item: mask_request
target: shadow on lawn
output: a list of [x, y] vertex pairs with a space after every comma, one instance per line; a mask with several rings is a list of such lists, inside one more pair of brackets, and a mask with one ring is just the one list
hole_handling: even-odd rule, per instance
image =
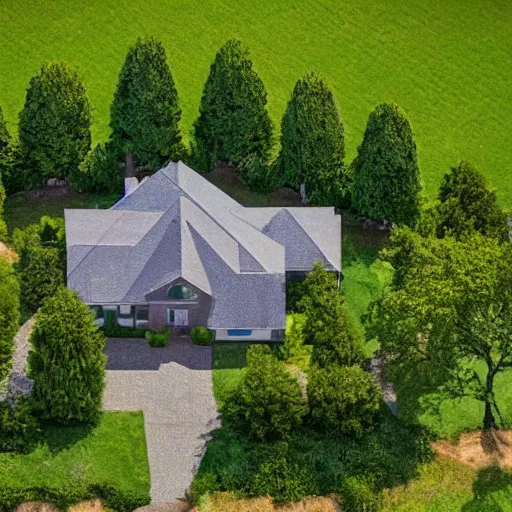
[[61, 451], [69, 449], [82, 440], [91, 435], [97, 425], [80, 425], [66, 426], [50, 423], [43, 423], [41, 429], [40, 444], [47, 445], [52, 455], [55, 455]]
[[477, 476], [473, 484], [473, 499], [462, 507], [461, 512], [508, 512], [512, 510], [512, 473], [503, 470], [499, 465], [494, 465], [478, 471]]

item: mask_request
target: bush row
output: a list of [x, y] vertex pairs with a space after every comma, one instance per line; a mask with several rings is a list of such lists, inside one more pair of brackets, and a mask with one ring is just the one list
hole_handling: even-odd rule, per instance
[[74, 484], [70, 481], [64, 487], [27, 487], [20, 483], [8, 482], [10, 483], [0, 482], [0, 512], [10, 512], [22, 503], [36, 501], [50, 503], [64, 510], [74, 504], [81, 501], [100, 498], [107, 508], [121, 512], [130, 512], [139, 507], [149, 504], [151, 500], [148, 493], [142, 492], [121, 490], [110, 483]]

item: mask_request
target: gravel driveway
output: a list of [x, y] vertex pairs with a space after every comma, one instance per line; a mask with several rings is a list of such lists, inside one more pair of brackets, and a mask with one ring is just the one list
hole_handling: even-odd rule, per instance
[[193, 346], [188, 337], [172, 338], [167, 348], [151, 348], [144, 339], [108, 339], [106, 352], [108, 358], [106, 385], [103, 406], [105, 410], [143, 410], [148, 454], [151, 477], [151, 497], [153, 503], [169, 502], [184, 497], [202, 457], [209, 432], [218, 426], [218, 415], [212, 389], [211, 348]]

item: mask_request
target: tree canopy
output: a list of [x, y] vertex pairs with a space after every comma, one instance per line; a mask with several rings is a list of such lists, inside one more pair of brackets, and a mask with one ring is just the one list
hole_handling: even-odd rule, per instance
[[8, 130], [6, 121], [5, 121], [1, 107], [0, 108], [0, 156], [4, 152], [10, 143], [11, 137]]
[[343, 195], [347, 193], [348, 182], [344, 167], [344, 130], [339, 111], [332, 93], [324, 79], [311, 72], [297, 81], [281, 123], [281, 149], [279, 164], [284, 181], [292, 187], [301, 190], [303, 199], [314, 204], [330, 205], [339, 203]]
[[38, 313], [31, 337], [32, 350], [29, 355], [30, 377], [34, 380], [33, 397], [35, 408], [43, 418], [66, 424], [78, 422], [95, 422], [101, 413], [101, 402], [104, 385], [105, 366], [106, 358], [103, 353], [105, 338], [94, 323], [94, 315], [80, 299], [76, 293], [62, 286], [53, 296], [48, 298]]
[[[439, 390], [453, 398], [467, 396], [483, 401], [485, 406], [484, 428], [488, 429], [497, 426], [495, 414], [499, 415], [499, 408], [494, 395], [494, 380], [497, 374], [512, 366], [512, 287], [509, 282], [512, 271], [512, 246], [476, 233], [463, 242], [458, 242], [450, 237], [440, 239], [433, 237], [422, 239], [415, 234], [402, 233], [401, 237], [406, 240], [408, 236], [417, 238], [409, 240], [405, 257], [394, 255], [401, 262], [401, 277], [372, 309], [368, 329], [369, 337], [377, 337], [392, 363], [413, 369], [418, 362], [423, 361], [434, 365], [445, 373], [447, 381]], [[484, 377], [476, 371], [476, 362], [486, 366]]]
[[[167, 62], [166, 53], [162, 43], [153, 38], [140, 39], [130, 48], [120, 73], [117, 87], [111, 107], [111, 115], [112, 141], [122, 154], [128, 154], [135, 160], [132, 165], [147, 166], [155, 170], [169, 161], [182, 159], [184, 150], [179, 125], [181, 115], [175, 83]], [[129, 157], [126, 164], [132, 164]]]
[[468, 162], [462, 161], [457, 167], [453, 167], [450, 173], [445, 174], [439, 190], [437, 212], [439, 217], [437, 229], [437, 236], [442, 237], [449, 234], [459, 239], [473, 231], [477, 231], [486, 236], [504, 237], [507, 233], [505, 216], [498, 204], [495, 190], [487, 189], [485, 176], [471, 166]]
[[10, 369], [14, 344], [13, 340], [19, 327], [20, 289], [11, 264], [0, 258], [0, 382], [6, 377]]
[[353, 182], [352, 191], [352, 202], [354, 207], [361, 215], [373, 219], [414, 226], [420, 216], [420, 193], [422, 188], [420, 171], [417, 161], [416, 147], [410, 125], [404, 113], [396, 104], [381, 104], [370, 114], [362, 142], [358, 149], [358, 153], [352, 165]]
[[262, 81], [254, 69], [248, 53], [239, 40], [230, 40], [217, 52], [204, 88], [199, 109], [199, 116], [194, 125], [194, 139], [192, 147], [192, 158], [194, 166], [200, 171], [211, 171], [218, 160], [238, 165], [244, 158], [252, 155], [267, 159], [272, 146], [273, 125], [266, 109], [267, 95]]
[[80, 163], [85, 157], [90, 148], [91, 140], [90, 126], [91, 122], [91, 108], [84, 88], [75, 69], [65, 63], [51, 63], [42, 66], [39, 74], [32, 78], [28, 87], [24, 107], [19, 116], [20, 157], [26, 170], [25, 187], [38, 186], [47, 178], [67, 178], [71, 172], [76, 171]]

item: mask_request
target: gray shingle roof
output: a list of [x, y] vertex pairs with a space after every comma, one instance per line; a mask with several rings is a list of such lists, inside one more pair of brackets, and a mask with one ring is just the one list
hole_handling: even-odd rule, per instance
[[341, 234], [340, 217], [334, 214], [334, 208], [245, 208], [179, 161], [170, 164], [139, 185], [137, 189], [108, 210], [65, 210], [68, 263], [68, 286], [78, 292], [87, 303], [94, 304], [146, 302], [148, 293], [180, 277], [214, 297], [209, 325], [215, 328], [283, 328], [285, 315], [284, 275], [286, 270], [308, 269], [318, 259], [334, 269], [340, 270]]

